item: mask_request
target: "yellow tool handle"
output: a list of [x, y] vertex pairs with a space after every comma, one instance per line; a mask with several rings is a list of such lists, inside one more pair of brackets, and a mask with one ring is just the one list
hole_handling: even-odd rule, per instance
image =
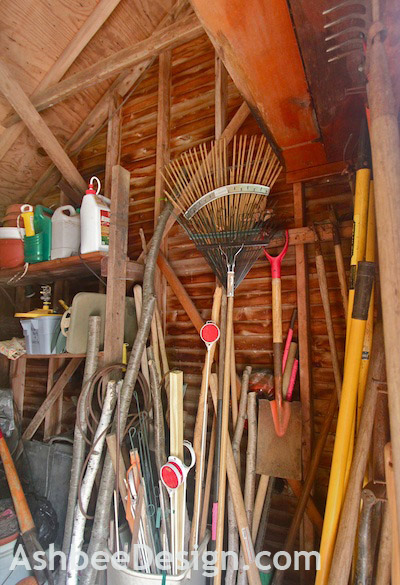
[[374, 277], [374, 263], [368, 262], [359, 263], [355, 292], [355, 296], [348, 347], [348, 356], [345, 366], [335, 442], [328, 491], [320, 550], [320, 569], [317, 574], [315, 585], [326, 585], [328, 581], [338, 525], [346, 486], [346, 473], [348, 466], [348, 454], [355, 417], [358, 385], [364, 337]]

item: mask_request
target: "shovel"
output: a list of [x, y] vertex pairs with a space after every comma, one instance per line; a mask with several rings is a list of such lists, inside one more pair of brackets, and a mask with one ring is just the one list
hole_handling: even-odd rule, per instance
[[[302, 431], [301, 406], [299, 402], [290, 402], [283, 399], [282, 382], [283, 367], [282, 356], [282, 320], [281, 297], [281, 263], [287, 252], [289, 241], [288, 231], [286, 230], [284, 247], [278, 256], [272, 256], [264, 249], [265, 254], [271, 265], [272, 283], [273, 342], [275, 399], [268, 403], [263, 400], [259, 402], [259, 419], [258, 423], [259, 435], [258, 440], [263, 449], [257, 449], [256, 473], [269, 476], [300, 480], [302, 476], [301, 461], [301, 437]], [[292, 337], [293, 332], [294, 318], [290, 326], [288, 336]]]
[[285, 243], [283, 248], [277, 256], [271, 256], [264, 247], [264, 254], [269, 261], [271, 266], [272, 284], [272, 312], [273, 334], [274, 385], [275, 396], [274, 400], [270, 401], [271, 412], [277, 437], [283, 437], [287, 430], [291, 414], [291, 408], [289, 403], [283, 400], [282, 385], [282, 350], [283, 346], [282, 329], [281, 285], [281, 263], [286, 254], [289, 243], [288, 229], [285, 232]]

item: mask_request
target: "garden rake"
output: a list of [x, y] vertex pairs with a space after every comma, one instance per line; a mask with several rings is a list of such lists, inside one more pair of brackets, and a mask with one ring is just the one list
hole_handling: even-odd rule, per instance
[[[177, 219], [197, 248], [201, 252], [226, 291], [228, 300], [227, 311], [226, 340], [232, 339], [234, 291], [249, 271], [259, 256], [262, 248], [268, 244], [274, 232], [271, 209], [267, 206], [268, 196], [282, 169], [281, 163], [264, 136], [235, 137], [229, 148], [224, 140], [203, 144], [183, 154], [179, 160], [172, 161], [165, 169], [164, 176], [167, 187], [166, 195], [177, 211]], [[230, 381], [231, 345], [228, 341], [225, 348], [224, 379], [220, 433], [221, 437], [218, 498], [218, 515], [216, 521], [216, 540], [217, 564], [219, 564], [223, 544], [226, 483], [226, 452], [228, 436]], [[215, 583], [221, 583], [220, 564]]]

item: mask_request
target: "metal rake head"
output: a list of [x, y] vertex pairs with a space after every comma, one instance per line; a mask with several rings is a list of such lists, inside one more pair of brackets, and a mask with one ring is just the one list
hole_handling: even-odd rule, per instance
[[325, 40], [329, 45], [326, 50], [328, 57], [328, 62], [334, 62], [357, 52], [362, 54], [364, 51], [368, 29], [372, 21], [370, 0], [343, 0], [343, 1], [323, 11], [323, 15], [328, 17], [329, 21], [323, 27], [327, 33]]

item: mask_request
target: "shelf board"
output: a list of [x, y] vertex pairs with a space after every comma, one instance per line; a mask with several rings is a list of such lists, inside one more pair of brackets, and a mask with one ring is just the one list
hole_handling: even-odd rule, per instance
[[101, 260], [108, 255], [103, 252], [94, 252], [77, 256], [73, 256], [34, 264], [30, 264], [27, 272], [25, 276], [19, 280], [10, 283], [9, 280], [14, 276], [22, 273], [23, 268], [5, 269], [0, 269], [0, 284], [13, 287], [18, 286], [24, 286], [30, 284], [45, 284], [53, 282], [57, 280], [80, 277], [80, 278], [92, 276], [89, 268], [99, 275], [101, 271]]

